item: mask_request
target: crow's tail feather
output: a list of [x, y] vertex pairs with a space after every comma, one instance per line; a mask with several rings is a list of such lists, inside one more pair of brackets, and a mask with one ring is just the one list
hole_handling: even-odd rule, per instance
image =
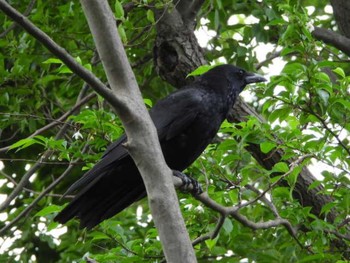
[[115, 169], [108, 169], [97, 176], [95, 180], [88, 183], [60, 213], [56, 216], [54, 220], [63, 224], [75, 217], [79, 218], [81, 227], [92, 228], [104, 220], [109, 218], [120, 212], [127, 207], [138, 200], [146, 196], [146, 193], [144, 185], [136, 166], [129, 163], [127, 169], [124, 165]]

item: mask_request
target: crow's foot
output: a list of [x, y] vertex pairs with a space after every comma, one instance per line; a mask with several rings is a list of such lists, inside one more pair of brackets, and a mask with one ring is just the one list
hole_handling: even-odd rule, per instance
[[187, 192], [191, 192], [194, 196], [199, 195], [204, 192], [203, 191], [201, 186], [199, 182], [191, 177], [179, 171], [175, 170], [173, 170], [173, 175], [181, 179], [182, 180], [182, 184], [180, 188], [180, 190]]

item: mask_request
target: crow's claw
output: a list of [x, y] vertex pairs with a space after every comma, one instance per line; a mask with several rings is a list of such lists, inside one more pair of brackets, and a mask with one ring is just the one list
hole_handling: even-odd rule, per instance
[[187, 192], [191, 192], [194, 196], [199, 195], [204, 192], [203, 191], [201, 186], [199, 182], [191, 177], [179, 171], [175, 170], [173, 170], [173, 175], [181, 179], [182, 181], [182, 185], [180, 188], [180, 190]]

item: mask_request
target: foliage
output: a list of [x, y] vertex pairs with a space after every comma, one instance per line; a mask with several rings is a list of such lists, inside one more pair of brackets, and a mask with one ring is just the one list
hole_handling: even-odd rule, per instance
[[[253, 71], [258, 63], [257, 54], [270, 47], [269, 56], [279, 53], [282, 63], [281, 72], [269, 72], [274, 59], [266, 59], [260, 70], [270, 75], [269, 83], [249, 88], [252, 99], [251, 104], [267, 119], [265, 124], [252, 115], [246, 122], [234, 124], [226, 122], [222, 125], [218, 138], [186, 172], [200, 181], [212, 199], [225, 206], [232, 206], [256, 198], [258, 194], [245, 186], [249, 184], [260, 191], [268, 190], [267, 196], [281, 216], [300, 228], [295, 238], [283, 227], [253, 230], [230, 217], [226, 218], [218, 236], [195, 245], [198, 261], [245, 262], [342, 262], [343, 253], [333, 244], [337, 234], [346, 235], [347, 226], [338, 227], [350, 213], [349, 170], [350, 163], [349, 130], [350, 103], [349, 99], [350, 67], [343, 52], [314, 39], [311, 33], [313, 26], [335, 29], [331, 14], [325, 13], [326, 1], [226, 1], [206, 1], [199, 14], [197, 29], [215, 30], [216, 34], [207, 45], [206, 59], [212, 63], [228, 62]], [[40, 169], [32, 176], [30, 183], [5, 212], [0, 214], [5, 220], [0, 224], [1, 228], [16, 218], [38, 195], [61, 175], [72, 160], [76, 166], [52, 192], [38, 202], [33, 210], [0, 238], [0, 262], [83, 262], [88, 258], [93, 258], [99, 262], [159, 262], [163, 259], [161, 247], [151, 218], [146, 199], [140, 201], [121, 213], [90, 231], [79, 229], [77, 220], [67, 223], [67, 227], [57, 226], [52, 219], [68, 200], [58, 198], [68, 187], [98, 160], [108, 144], [124, 133], [121, 123], [107, 104], [99, 97], [91, 99], [80, 111], [40, 134], [29, 137], [37, 130], [63, 115], [75, 105], [84, 83], [26, 32], [16, 27], [0, 38], [0, 148], [10, 146], [10, 150], [0, 152], [4, 167], [0, 172], [0, 193], [9, 195], [28, 169], [49, 150], [49, 156]], [[168, 94], [173, 89], [158, 77], [153, 66], [152, 57], [156, 20], [148, 1], [134, 2], [136, 7], [127, 12], [123, 8], [127, 2], [117, 0], [112, 2], [120, 34], [147, 105]], [[30, 20], [66, 49], [81, 64], [106, 82], [101, 63], [94, 61], [94, 45], [80, 5], [73, 1], [38, 1], [29, 16]], [[333, 223], [314, 215], [311, 207], [303, 207], [292, 194], [298, 174], [303, 167], [311, 164], [311, 157], [317, 167], [318, 179], [309, 189], [324, 186], [321, 193], [333, 199], [321, 209], [324, 217], [336, 208], [337, 215]], [[219, 214], [207, 208], [188, 194], [179, 193], [183, 215], [192, 239], [212, 232], [217, 225]], [[261, 167], [244, 147], [249, 143], [259, 144], [262, 152], [283, 151], [282, 159], [270, 170]], [[259, 201], [241, 209], [242, 215], [255, 222], [272, 220], [276, 217], [266, 203]], [[0, 33], [11, 27], [13, 21], [2, 15], [0, 19]], [[9, 1], [17, 10], [24, 11], [30, 1]], [[287, 161], [294, 161], [306, 155], [295, 168], [288, 167]], [[65, 122], [68, 129], [64, 137], [57, 135]], [[285, 175], [288, 183], [284, 186], [275, 183]], [[155, 1], [158, 9], [164, 8], [164, 1]], [[313, 13], [307, 13], [310, 7], [314, 8]]]

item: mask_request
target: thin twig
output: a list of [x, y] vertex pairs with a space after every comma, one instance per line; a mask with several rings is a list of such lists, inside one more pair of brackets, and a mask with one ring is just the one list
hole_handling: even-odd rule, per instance
[[50, 38], [47, 34], [42, 31], [31, 22], [24, 16], [15, 9], [4, 0], [0, 0], [0, 8], [3, 12], [26, 30], [30, 34], [34, 37], [46, 47], [52, 54], [56, 56], [68, 67], [77, 75], [83, 79], [87, 83], [99, 94], [107, 100], [111, 105], [116, 106], [121, 105], [119, 98], [114, 95], [112, 91], [105, 86], [95, 75], [77, 62], [65, 49], [60, 46]]
[[[273, 203], [266, 198], [266, 196], [262, 195], [264, 196], [261, 196], [260, 200], [267, 205], [275, 216], [276, 217], [280, 217], [280, 216], [276, 207]], [[250, 190], [254, 192], [260, 196], [261, 194], [261, 193], [258, 189], [251, 185], [246, 185], [245, 188]]]
[[194, 246], [206, 240], [211, 239], [215, 239], [218, 235], [225, 221], [226, 217], [226, 216], [221, 215], [213, 232], [203, 235], [195, 239], [192, 243], [193, 247]]
[[[28, 5], [26, 9], [23, 14], [24, 16], [28, 16], [31, 12], [33, 9], [35, 5], [36, 0], [32, 0]], [[17, 27], [17, 23], [14, 23], [12, 24], [5, 30], [0, 34], [0, 38], [4, 38], [7, 34]]]
[[[29, 180], [30, 177], [46, 162], [53, 152], [52, 150], [48, 149], [43, 154], [41, 158], [28, 170], [21, 179], [20, 181], [15, 188], [9, 195], [6, 199], [0, 206], [0, 211], [2, 211], [6, 209], [14, 198], [16, 198], [18, 195], [27, 184]], [[67, 131], [70, 124], [70, 122], [66, 122], [61, 128], [55, 137], [55, 140], [61, 139], [65, 134]], [[85, 89], [81, 89], [81, 93], [85, 92]], [[78, 100], [76, 104], [77, 104], [81, 103]]]
[[[65, 122], [64, 122], [68, 117], [72, 115], [82, 106], [88, 102], [97, 95], [95, 93], [91, 93], [80, 101], [79, 101], [75, 104], [73, 108], [72, 108], [60, 117], [52, 121], [52, 122], [45, 126], [37, 130], [32, 134], [27, 137], [26, 139], [31, 138], [44, 132], [60, 124], [65, 124]], [[12, 145], [1, 148], [0, 149], [0, 153], [8, 151], [10, 148], [11, 146]], [[9, 113], [3, 113], [6, 114], [11, 114]]]
[[[17, 159], [9, 158], [0, 158], [0, 161], [18, 162], [33, 163], [35, 163], [39, 160], [35, 159], [31, 159], [15, 158]], [[42, 164], [57, 165], [66, 165], [70, 163], [71, 162], [65, 161], [58, 162], [52, 161], [41, 161]], [[81, 162], [79, 163], [74, 164], [77, 165], [85, 164], [85, 162]]]
[[[0, 140], [0, 143], [5, 143], [3, 142], [11, 141], [14, 137], [15, 139], [15, 137], [20, 130], [21, 129], [18, 129], [12, 134], [13, 135], [8, 138]], [[1, 153], [1, 149], [0, 151]]]
[[329, 128], [325, 120], [310, 108], [310, 113], [316, 117], [321, 123], [326, 130], [332, 135], [347, 153], [350, 157], [350, 150], [339, 137], [334, 131]]
[[[71, 199], [75, 197], [72, 195], [53, 194], [47, 194], [46, 196], [52, 197], [63, 198], [63, 197], [66, 198]], [[18, 184], [12, 177], [5, 173], [1, 170], [0, 169], [0, 174], [6, 178], [9, 181], [15, 185], [19, 185]], [[37, 195], [40, 195], [41, 193], [30, 189], [25, 187], [24, 186], [23, 190], [30, 193]]]
[[[75, 162], [80, 160], [78, 158], [77, 160], [73, 160], [64, 172], [54, 181], [43, 191], [40, 194], [37, 198], [33, 200], [33, 202], [29, 205], [9, 223], [4, 227], [0, 230], [0, 236], [2, 235], [24, 217], [33, 209], [40, 200], [44, 197], [59, 183], [70, 173], [75, 166]], [[88, 144], [85, 144], [84, 148], [82, 149], [82, 153], [86, 152], [88, 148]]]
[[239, 209], [240, 209], [254, 203], [260, 199], [269, 191], [274, 187], [280, 183], [281, 181], [292, 173], [296, 167], [306, 159], [309, 158], [314, 157], [314, 155], [312, 154], [307, 154], [305, 155], [300, 157], [295, 161], [290, 164], [290, 168], [289, 171], [282, 175], [277, 181], [272, 184], [266, 189], [260, 193], [257, 197], [251, 200], [241, 204], [237, 206], [238, 208]]

